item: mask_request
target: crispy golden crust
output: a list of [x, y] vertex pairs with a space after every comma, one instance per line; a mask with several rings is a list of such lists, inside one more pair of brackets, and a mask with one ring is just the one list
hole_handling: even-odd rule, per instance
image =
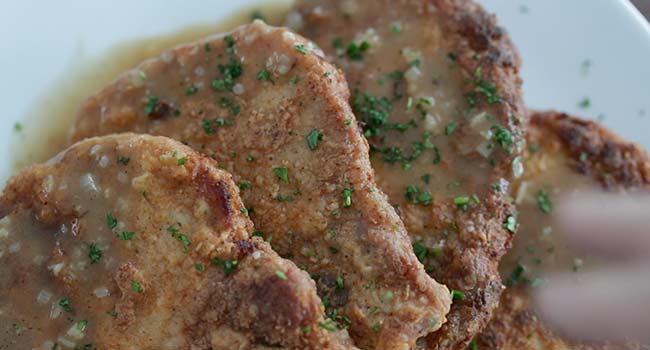
[[535, 113], [531, 120], [533, 126], [530, 137], [538, 139], [543, 131], [553, 133], [562, 144], [564, 152], [573, 159], [570, 165], [577, 173], [597, 179], [606, 189], [641, 187], [645, 187], [650, 183], [650, 164], [646, 153], [634, 143], [627, 142], [617, 135], [595, 122], [572, 117], [564, 113], [552, 112]]
[[[330, 332], [319, 326], [326, 319], [312, 279], [292, 263], [279, 257], [267, 243], [256, 237], [248, 238], [253, 225], [242, 212], [243, 205], [230, 175], [218, 169], [213, 161], [172, 139], [128, 134], [88, 139], [76, 144], [46, 164], [31, 167], [11, 179], [0, 200], [3, 216], [0, 252], [7, 246], [22, 247], [18, 254], [1, 255], [0, 294], [0, 347], [10, 344], [22, 349], [46, 346], [76, 348], [89, 344], [98, 349], [262, 349], [268, 347], [290, 349], [354, 349], [345, 332]], [[5, 339], [13, 324], [19, 324], [25, 331]], [[45, 290], [51, 295], [43, 299]]]
[[[441, 276], [434, 274], [435, 278], [453, 288], [469, 292], [466, 299], [453, 304], [448, 323], [438, 332], [428, 337], [426, 349], [464, 349], [472, 338], [487, 324], [499, 302], [502, 286], [498, 270], [498, 263], [509, 248], [512, 238], [512, 234], [504, 229], [503, 222], [515, 211], [507, 201], [508, 193], [505, 187], [503, 191], [487, 198], [479, 215], [468, 218], [480, 228], [481, 236], [487, 237], [487, 242], [477, 247], [475, 243], [478, 237], [470, 236], [462, 237], [463, 241], [454, 252], [448, 265], [443, 263]], [[504, 103], [491, 107], [490, 112], [512, 132], [516, 141], [524, 138], [520, 120], [524, 118], [524, 111], [519, 73], [520, 59], [514, 46], [504, 29], [498, 26], [495, 16], [487, 13], [481, 6], [469, 0], [434, 1], [444, 14], [449, 14], [446, 26], [450, 28], [454, 38], [449, 41], [456, 43], [456, 50], [461, 53], [460, 64], [465, 72], [470, 76], [480, 67], [486, 80], [493, 82], [499, 92]], [[510, 174], [511, 164], [517, 153], [502, 157], [497, 163], [495, 178], [512, 179]], [[478, 61], [474, 59], [476, 53]]]
[[[127, 130], [168, 136], [181, 141], [217, 160], [221, 167], [230, 171], [242, 189], [242, 198], [260, 235], [272, 243], [281, 256], [286, 256], [317, 279], [319, 291], [331, 320], [324, 327], [334, 329], [347, 327], [360, 348], [403, 349], [442, 324], [451, 302], [448, 290], [431, 279], [413, 253], [403, 225], [381, 191], [377, 191], [368, 157], [368, 146], [359, 131], [348, 103], [349, 93], [343, 75], [324, 59], [321, 52], [305, 39], [285, 29], [271, 27], [258, 21], [229, 33], [179, 47], [128, 72], [83, 104], [72, 132], [72, 140]], [[147, 80], [140, 79], [142, 71]]]
[[[353, 1], [355, 7], [339, 1], [317, 0], [298, 1], [293, 11], [300, 14], [300, 22], [295, 15], [289, 15], [288, 24], [297, 26], [302, 34], [313, 40], [326, 51], [331, 59], [344, 69], [349, 85], [360, 93], [370, 91], [379, 97], [386, 95], [394, 103], [390, 122], [409, 123], [407, 119], [394, 120], [413, 107], [404, 102], [411, 95], [415, 105], [418, 98], [430, 92], [404, 92], [404, 98], [389, 95], [376, 83], [394, 71], [408, 71], [409, 67], [397, 53], [404, 48], [422, 53], [420, 69], [426, 78], [421, 80], [421, 85], [431, 86], [429, 75], [442, 76], [440, 90], [451, 90], [446, 96], [456, 96], [464, 102], [469, 93], [478, 100], [473, 113], [485, 112], [493, 118], [492, 123], [502, 125], [512, 134], [515, 144], [523, 140], [522, 121], [525, 117], [519, 74], [520, 59], [507, 34], [484, 9], [472, 1], [439, 0]], [[453, 202], [442, 193], [432, 192], [433, 204], [425, 207], [404, 199], [404, 177], [411, 177], [409, 184], [422, 185], [418, 175], [412, 175], [399, 169], [386, 175], [379, 169], [386, 168], [384, 154], [375, 152], [371, 160], [376, 171], [379, 185], [388, 195], [390, 202], [396, 205], [413, 241], [434, 244], [445, 242], [439, 256], [423, 261], [435, 279], [456, 290], [463, 291], [465, 298], [454, 302], [446, 324], [438, 331], [418, 342], [418, 349], [463, 349], [487, 322], [498, 303], [502, 287], [497, 269], [499, 261], [510, 245], [512, 234], [505, 229], [503, 223], [515, 211], [507, 200], [513, 160], [519, 155], [519, 149], [510, 153], [495, 151], [496, 156], [484, 183], [476, 189], [464, 185], [460, 188], [480, 196], [480, 203], [466, 213], [459, 212]], [[440, 133], [432, 137], [432, 143], [441, 148], [442, 162], [430, 171], [431, 177], [440, 183], [440, 187], [457, 180], [465, 165], [485, 161], [480, 157], [445, 153], [440, 144], [446, 136]], [[462, 119], [450, 119], [455, 111], [448, 111], [441, 124], [458, 121], [455, 137], [470, 140], [480, 139]], [[488, 103], [476, 89], [477, 79], [493, 84], [500, 97], [499, 103]], [[394, 136], [369, 137], [369, 142], [379, 150], [383, 137], [407, 150], [413, 140], [395, 132]], [[345, 47], [351, 41], [358, 44], [366, 39], [371, 46], [361, 59], [352, 57]], [[459, 231], [444, 237], [439, 233], [453, 227]], [[436, 100], [436, 106], [447, 103], [442, 93]], [[450, 170], [450, 179], [443, 177], [441, 168]], [[467, 164], [452, 163], [459, 158], [468, 159]], [[449, 83], [449, 76], [457, 76], [458, 84]], [[362, 119], [362, 112], [357, 111], [357, 118], [369, 124], [373, 122]], [[396, 90], [407, 83], [401, 81], [394, 84]], [[491, 190], [489, 185], [500, 184], [500, 190]], [[392, 31], [391, 26], [404, 27]], [[419, 115], [413, 118], [420, 124]], [[447, 149], [452, 152], [456, 144]], [[457, 110], [467, 109], [459, 106]]]
[[[607, 190], [639, 188], [646, 188], [650, 186], [650, 159], [645, 152], [636, 145], [628, 142], [596, 122], [581, 119], [557, 112], [533, 112], [527, 139], [528, 143], [539, 145], [539, 154], [554, 157], [564, 153], [568, 162], [566, 166], [577, 173], [598, 181]], [[527, 286], [518, 285], [508, 289], [503, 293], [500, 304], [489, 324], [476, 339], [478, 349], [528, 350], [541, 349], [563, 350], [568, 349], [638, 349], [642, 347], [637, 344], [592, 344], [576, 343], [552, 332], [531, 308]], [[534, 178], [534, 174], [529, 174], [529, 178]]]

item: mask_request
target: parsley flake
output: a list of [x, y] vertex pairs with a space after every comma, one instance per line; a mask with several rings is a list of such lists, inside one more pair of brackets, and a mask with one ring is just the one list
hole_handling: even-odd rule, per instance
[[89, 252], [88, 257], [90, 258], [91, 264], [97, 263], [101, 258], [103, 253], [101, 248], [97, 245], [93, 243], [92, 242], [89, 246]]
[[288, 173], [288, 169], [285, 167], [276, 167], [278, 168], [273, 168], [273, 173], [282, 181], [286, 183], [289, 183]]
[[323, 134], [317, 129], [313, 129], [306, 137], [306, 139], [308, 146], [311, 151], [315, 150], [318, 144], [319, 140], [321, 140], [323, 136]]
[[465, 294], [461, 291], [456, 290], [452, 290], [451, 292], [451, 296], [453, 301], [460, 300], [464, 300], [465, 298]]
[[122, 240], [132, 240], [135, 235], [135, 232], [126, 231], [122, 231], [124, 232], [119, 233], [118, 237]]
[[348, 208], [351, 207], [352, 203], [352, 193], [355, 191], [352, 189], [346, 188], [342, 190], [341, 196], [344, 200], [343, 205], [344, 208]]
[[303, 44], [299, 44], [294, 46], [294, 48], [300, 53], [304, 55], [307, 54], [308, 50], [307, 49]]
[[112, 230], [113, 229], [117, 226], [117, 219], [111, 214], [113, 213], [108, 213], [106, 217], [106, 220], [108, 228]]
[[142, 293], [144, 290], [140, 283], [134, 280], [131, 280], [130, 285], [131, 283], [131, 290], [136, 293]]
[[548, 192], [544, 191], [545, 190], [540, 190], [537, 194], [537, 203], [539, 208], [542, 212], [546, 214], [550, 214], [552, 211], [552, 204], [550, 200]]
[[283, 280], [287, 280], [288, 278], [285, 273], [279, 270], [276, 270], [275, 273], [277, 277]]

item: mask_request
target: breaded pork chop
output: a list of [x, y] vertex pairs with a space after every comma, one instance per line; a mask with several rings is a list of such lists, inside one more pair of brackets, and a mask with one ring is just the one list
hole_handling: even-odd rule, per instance
[[527, 173], [516, 186], [518, 188], [516, 201], [520, 210], [520, 228], [512, 250], [502, 261], [501, 271], [509, 286], [503, 294], [500, 306], [495, 312], [492, 320], [476, 340], [477, 349], [530, 350], [539, 349], [559, 350], [576, 349], [638, 349], [639, 344], [592, 344], [576, 343], [553, 332], [536, 314], [532, 308], [528, 292], [543, 281], [542, 277], [551, 272], [565, 272], [573, 270], [577, 273], [595, 263], [592, 258], [581, 256], [569, 249], [561, 239], [562, 233], [554, 230], [552, 217], [554, 199], [582, 191], [602, 190], [623, 194], [631, 191], [650, 188], [650, 157], [635, 145], [627, 142], [595, 122], [583, 120], [557, 112], [533, 113], [528, 134], [529, 153], [525, 160]]
[[252, 226], [230, 175], [216, 168], [214, 162], [180, 143], [166, 138], [126, 134], [89, 139], [76, 144], [47, 163], [31, 167], [12, 178], [0, 200], [0, 349], [276, 349], [354, 349], [344, 331], [334, 333], [323, 329], [324, 310], [317, 295], [314, 282], [291, 262], [280, 258], [262, 239], [249, 237]]
[[421, 341], [419, 347], [427, 349], [462, 349], [486, 323], [498, 302], [502, 287], [498, 272], [498, 262], [509, 246], [516, 224], [513, 208], [508, 201], [509, 183], [523, 172], [519, 155], [523, 138], [519, 118], [524, 118], [518, 73], [519, 58], [507, 35], [484, 10], [472, 1], [458, 0], [348, 0], [304, 0], [298, 2], [286, 22], [324, 49], [330, 58], [344, 70], [352, 95], [351, 102], [370, 144], [371, 160], [379, 185], [403, 219], [417, 255], [433, 278], [453, 289], [454, 302], [442, 330]]
[[313, 44], [285, 29], [274, 28], [257, 21], [225, 35], [220, 35], [176, 48], [126, 73], [82, 105], [72, 134], [72, 140], [127, 130], [168, 136], [181, 141], [217, 160], [220, 166], [232, 173], [241, 190], [243, 200], [256, 228], [256, 235], [264, 237], [283, 256], [292, 260], [315, 279], [329, 319], [322, 327], [328, 330], [349, 328], [355, 343], [366, 349], [407, 349], [418, 338], [440, 327], [449, 309], [450, 295], [447, 289], [430, 278], [413, 253], [402, 222], [375, 184], [368, 156], [368, 148], [347, 102], [349, 95], [343, 75], [324, 59]]

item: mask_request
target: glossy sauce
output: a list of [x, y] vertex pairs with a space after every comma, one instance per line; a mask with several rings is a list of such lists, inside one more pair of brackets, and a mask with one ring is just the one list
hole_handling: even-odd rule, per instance
[[240, 11], [217, 23], [196, 25], [172, 33], [120, 43], [109, 49], [100, 57], [81, 60], [70, 65], [64, 73], [44, 90], [41, 96], [27, 112], [22, 121], [22, 131], [16, 133], [11, 151], [13, 172], [21, 169], [28, 165], [45, 161], [55, 155], [68, 144], [68, 133], [80, 104], [88, 97], [100, 90], [123, 72], [131, 69], [146, 59], [157, 56], [166, 50], [183, 43], [194, 41], [212, 34], [231, 30], [238, 26], [249, 22], [255, 14], [261, 14], [269, 24], [282, 25], [290, 4], [288, 1], [282, 0], [269, 3], [261, 3], [253, 7]]
[[[111, 249], [111, 244], [129, 244], [106, 238], [114, 236], [107, 232], [105, 210], [93, 210], [91, 206], [112, 207], [124, 206], [126, 194], [114, 194], [118, 202], [95, 201], [81, 193], [80, 183], [100, 185], [101, 172], [95, 174], [92, 181], [88, 177], [72, 183], [60, 182], [57, 186], [68, 186], [75, 198], [86, 198], [88, 215], [84, 216], [83, 221], [96, 223], [81, 240], [72, 236], [73, 227], [80, 222], [75, 218], [49, 226], [40, 223], [25, 212], [17, 216], [7, 216], [0, 222], [0, 287], [9, 293], [10, 300], [0, 299], [0, 349], [87, 349], [92, 349], [90, 340], [98, 322], [97, 317], [114, 318], [113, 306], [120, 291], [107, 289], [119, 249]], [[172, 47], [216, 33], [226, 31], [249, 22], [253, 12], [261, 12], [269, 23], [282, 23], [287, 11], [288, 4], [280, 2], [272, 5], [264, 5], [242, 11], [219, 23], [193, 26], [175, 33], [123, 43], [115, 46], [97, 59], [76, 63], [41, 94], [43, 98], [39, 99], [23, 118], [23, 130], [16, 134], [11, 154], [14, 172], [32, 164], [42, 162], [54, 156], [67, 145], [68, 130], [81, 102], [107, 84], [122, 72], [132, 68], [146, 59], [155, 56]], [[104, 256], [98, 264], [90, 264], [89, 249], [91, 243], [101, 247]], [[74, 281], [75, 289], [65, 288], [66, 281]], [[56, 252], [66, 252], [62, 256]]]
[[[402, 5], [387, 9], [378, 17], [376, 11], [364, 11], [368, 3], [352, 1], [334, 2], [325, 1], [314, 7], [306, 1], [300, 12], [289, 15], [288, 25], [296, 27], [309, 37], [313, 29], [321, 46], [345, 72], [352, 95], [352, 105], [371, 146], [372, 165], [376, 172], [378, 184], [396, 206], [411, 202], [420, 204], [445, 203], [458, 196], [484, 195], [491, 179], [492, 169], [490, 158], [498, 146], [493, 141], [495, 121], [493, 117], [469, 104], [464, 85], [467, 79], [458, 67], [457, 56], [444, 36], [435, 12], [419, 15], [408, 13]], [[309, 17], [309, 24], [302, 28], [301, 16]], [[322, 30], [309, 28], [321, 24]], [[429, 201], [424, 198], [434, 196]], [[418, 201], [418, 194], [423, 194]]]
[[[18, 209], [0, 221], [0, 231], [6, 235], [0, 239], [0, 285], [7, 300], [0, 300], [0, 349], [54, 349], [55, 343], [58, 349], [78, 348], [91, 343], [92, 335], [103, 318], [109, 318], [114, 311], [113, 307], [120, 294], [112, 279], [120, 261], [124, 260], [120, 252], [126, 246], [130, 246], [130, 242], [117, 240], [113, 231], [132, 231], [134, 227], [127, 227], [123, 221], [116, 221], [113, 230], [107, 226], [107, 217], [109, 213], [116, 218], [126, 217], [131, 209], [128, 204], [134, 201], [130, 175], [126, 167], [115, 177], [116, 173], [100, 171], [89, 172], [76, 164], [67, 164], [66, 176], [50, 175], [38, 180], [43, 195], [54, 201], [74, 203], [69, 209], [67, 204], [56, 209], [71, 213], [46, 212], [37, 220], [33, 211]], [[95, 147], [88, 156], [96, 159], [96, 169], [115, 164], [117, 156]]]
[[[526, 174], [515, 186], [514, 192], [520, 226], [513, 243], [513, 247], [502, 260], [500, 270], [504, 282], [508, 285], [522, 282], [537, 286], [541, 285], [550, 274], [574, 271], [578, 273], [586, 269], [591, 269], [597, 261], [594, 257], [587, 256], [569, 246], [564, 238], [565, 234], [557, 226], [554, 220], [554, 212], [560, 200], [585, 192], [601, 191], [602, 187], [596, 180], [589, 176], [578, 174], [570, 165], [571, 160], [560, 150], [542, 148], [539, 152], [532, 153], [525, 162]], [[552, 140], [553, 136], [549, 135], [548, 138]]]

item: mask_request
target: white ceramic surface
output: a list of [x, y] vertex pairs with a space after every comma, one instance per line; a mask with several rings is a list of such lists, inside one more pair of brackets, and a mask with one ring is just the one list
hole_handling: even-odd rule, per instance
[[[494, 12], [517, 44], [523, 59], [523, 75], [526, 100], [530, 107], [545, 109], [554, 108], [593, 118], [604, 118], [604, 123], [626, 137], [650, 149], [650, 25], [627, 0], [479, 0], [489, 11]], [[0, 182], [9, 174], [10, 142], [30, 142], [12, 136], [14, 125], [43, 92], [51, 90], [50, 83], [72, 69], [71, 65], [82, 57], [96, 57], [112, 45], [131, 39], [170, 32], [190, 25], [220, 20], [242, 7], [258, 3], [262, 0], [164, 0], [122, 0], [102, 1], [72, 0], [57, 1], [33, 0], [11, 1], [6, 0], [0, 9], [0, 75], [3, 87], [0, 98], [0, 154], [5, 161], [0, 164]], [[588, 97], [591, 103], [589, 108], [579, 108], [579, 102]], [[583, 64], [590, 61], [590, 68], [585, 72]], [[38, 126], [48, 128], [47, 121]], [[285, 2], [289, 0], [267, 0]]]

